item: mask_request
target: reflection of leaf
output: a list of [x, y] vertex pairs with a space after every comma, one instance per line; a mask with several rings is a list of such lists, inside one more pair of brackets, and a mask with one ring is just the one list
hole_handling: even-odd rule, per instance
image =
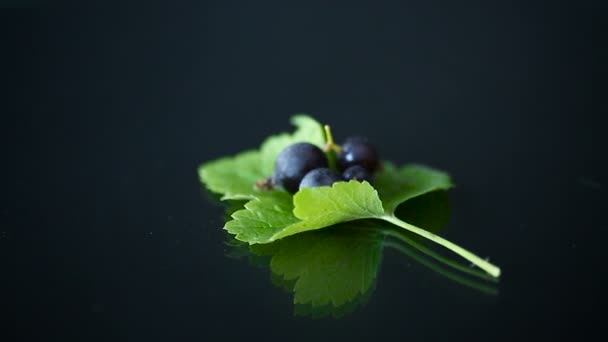
[[397, 168], [387, 162], [384, 166], [384, 170], [376, 175], [376, 182], [374, 188], [368, 182], [336, 182], [333, 186], [302, 189], [292, 196], [283, 191], [266, 191], [256, 189], [254, 185], [258, 179], [269, 177], [272, 173], [275, 159], [282, 149], [296, 142], [305, 141], [321, 146], [324, 142], [324, 134], [320, 124], [310, 117], [300, 115], [291, 120], [298, 128], [294, 134], [282, 134], [271, 137], [264, 142], [259, 151], [247, 151], [230, 158], [224, 158], [205, 164], [199, 168], [199, 176], [211, 191], [223, 194], [223, 199], [249, 199], [244, 209], [232, 213], [233, 220], [227, 223], [224, 228], [238, 239], [252, 244], [267, 243], [299, 233], [324, 228], [339, 223], [362, 219], [376, 219], [383, 220], [419, 235], [451, 250], [495, 277], [500, 276], [500, 269], [469, 251], [424, 229], [401, 220], [394, 214], [397, 207], [404, 202], [433, 191], [449, 189], [452, 185], [450, 178], [447, 174], [424, 166], [414, 165]]
[[376, 284], [374, 280], [371, 287], [366, 292], [341, 306], [336, 307], [331, 304], [316, 306], [309, 303], [303, 304], [294, 304], [294, 316], [309, 316], [315, 318], [320, 318], [330, 316], [337, 318], [342, 317], [358, 308], [366, 305], [374, 292]]
[[382, 255], [382, 231], [373, 229], [381, 222], [360, 220], [350, 223], [342, 223], [327, 229], [313, 231], [288, 237], [269, 244], [241, 245], [240, 248], [247, 248], [252, 255], [249, 260], [258, 260], [262, 257], [270, 257], [269, 263], [272, 273], [272, 281], [277, 286], [293, 293], [294, 314], [318, 317], [328, 316], [339, 317], [353, 310], [367, 301], [373, 291]]
[[[331, 228], [293, 236], [273, 243], [271, 252], [265, 247], [251, 246], [252, 252], [262, 254], [273, 253], [270, 265], [272, 272], [281, 276], [286, 280], [296, 280], [294, 287], [294, 304], [305, 304], [309, 303], [314, 306], [319, 306], [331, 304], [336, 307], [341, 306], [366, 292], [375, 280], [381, 255], [382, 244], [377, 231], [353, 229], [353, 223], [337, 225]], [[359, 224], [367, 224], [363, 221]]]
[[[271, 266], [273, 284], [294, 294], [294, 314], [318, 317], [329, 315], [339, 317], [353, 310], [367, 301], [373, 292], [382, 257], [382, 251], [385, 246], [396, 249], [449, 279], [489, 294], [496, 294], [496, 289], [479, 281], [495, 280], [488, 275], [436, 253], [422, 243], [415, 240], [416, 235], [397, 229], [383, 221], [373, 220], [359, 220], [346, 223], [341, 223], [326, 229], [309, 231], [305, 233], [293, 235], [268, 244], [247, 245], [242, 243], [235, 244], [240, 248], [248, 250], [251, 255], [249, 259], [257, 265], [263, 259]], [[444, 192], [434, 192], [404, 204], [397, 211], [403, 215], [410, 215], [419, 224], [431, 227], [439, 231], [446, 222], [449, 215], [449, 206]], [[410, 216], [401, 216], [405, 219], [410, 220]]]

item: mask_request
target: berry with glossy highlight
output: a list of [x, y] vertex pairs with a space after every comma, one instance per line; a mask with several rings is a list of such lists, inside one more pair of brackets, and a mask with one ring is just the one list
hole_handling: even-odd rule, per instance
[[355, 136], [355, 137], [348, 137], [342, 145], [342, 151], [338, 156], [338, 163], [341, 170], [345, 170], [354, 165], [359, 165], [365, 168], [372, 173], [378, 169], [380, 162], [378, 154], [374, 146], [364, 137]]
[[314, 145], [309, 143], [297, 143], [289, 146], [282, 150], [275, 162], [275, 171], [273, 177], [273, 183], [282, 186], [287, 192], [294, 193], [297, 191], [301, 181], [308, 172], [314, 169], [328, 167], [328, 161], [326, 156], [321, 149]]

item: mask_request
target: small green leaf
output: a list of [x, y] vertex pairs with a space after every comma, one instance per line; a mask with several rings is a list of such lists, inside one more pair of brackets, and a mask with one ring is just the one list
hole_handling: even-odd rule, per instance
[[426, 166], [418, 165], [408, 165], [399, 169], [390, 163], [385, 162], [383, 171], [376, 175], [374, 185], [378, 192], [387, 213], [391, 213], [396, 209], [398, 205], [412, 198], [437, 190], [446, 190], [452, 187], [452, 183], [450, 177], [445, 173]]
[[250, 199], [255, 198], [258, 191], [255, 188], [255, 182], [259, 179], [264, 177], [264, 174], [260, 167], [260, 153], [257, 151], [245, 151], [233, 157], [222, 158], [202, 165], [199, 169], [199, 177], [209, 190], [216, 193], [223, 194], [222, 200], [233, 199]]
[[291, 235], [306, 231], [318, 229], [338, 223], [380, 216], [384, 213], [383, 207], [376, 190], [367, 182], [350, 181], [334, 183], [332, 187], [305, 188], [295, 194], [293, 199], [295, 216], [302, 220], [277, 232], [272, 236], [271, 241]]

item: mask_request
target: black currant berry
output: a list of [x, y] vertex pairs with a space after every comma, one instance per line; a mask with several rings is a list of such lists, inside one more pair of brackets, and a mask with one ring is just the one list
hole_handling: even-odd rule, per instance
[[326, 156], [322, 150], [316, 146], [309, 143], [296, 143], [285, 148], [279, 155], [276, 160], [273, 178], [274, 183], [281, 186], [287, 191], [294, 194], [298, 189], [300, 183], [303, 177], [311, 170], [319, 168], [328, 167], [328, 161]]
[[357, 165], [365, 167], [368, 171], [372, 173], [378, 169], [380, 163], [378, 154], [375, 148], [366, 138], [360, 137], [349, 137], [342, 145], [342, 151], [338, 157], [338, 162], [341, 170], [345, 170], [352, 166]]
[[366, 168], [360, 165], [353, 165], [348, 168], [344, 171], [342, 175], [345, 180], [356, 180], [360, 182], [365, 181], [370, 182], [371, 184], [372, 175]]
[[336, 172], [330, 169], [326, 168], [318, 168], [313, 170], [312, 170], [305, 175], [300, 184], [299, 189], [307, 188], [312, 187], [327, 186], [331, 186], [335, 182], [343, 180], [341, 176]]

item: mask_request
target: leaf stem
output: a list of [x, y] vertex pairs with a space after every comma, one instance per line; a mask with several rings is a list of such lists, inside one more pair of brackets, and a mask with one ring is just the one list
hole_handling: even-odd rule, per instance
[[403, 230], [398, 231], [395, 229], [387, 229], [382, 232], [387, 236], [392, 237], [415, 248], [416, 249], [431, 258], [461, 272], [486, 280], [495, 282], [499, 281], [497, 279], [485, 272], [474, 269], [445, 257], [420, 243], [406, 236]]
[[495, 286], [487, 285], [479, 281], [472, 280], [450, 271], [439, 266], [417, 254], [417, 253], [404, 245], [393, 241], [385, 241], [385, 246], [393, 248], [411, 257], [416, 261], [443, 276], [460, 284], [474, 289], [481, 292], [492, 295], [497, 295], [498, 291]]
[[386, 214], [378, 218], [396, 225], [417, 234], [437, 243], [459, 255], [485, 271], [491, 275], [497, 278], [500, 276], [501, 272], [500, 268], [481, 258], [469, 251], [437, 235], [403, 221], [391, 214]]

